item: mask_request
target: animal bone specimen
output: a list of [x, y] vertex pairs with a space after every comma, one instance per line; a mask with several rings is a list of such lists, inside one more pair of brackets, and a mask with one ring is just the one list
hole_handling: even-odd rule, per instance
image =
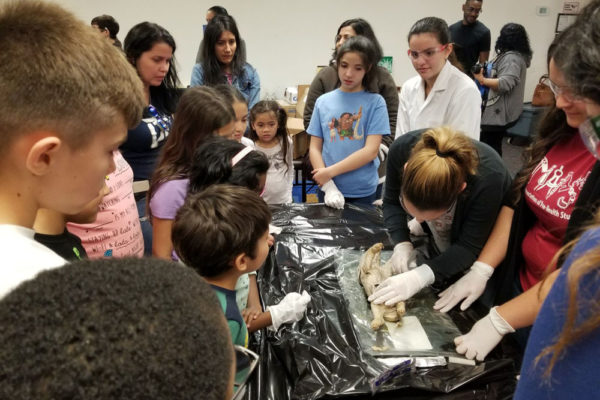
[[[392, 265], [390, 260], [382, 266], [380, 264], [380, 254], [383, 247], [383, 243], [377, 243], [367, 250], [361, 258], [359, 266], [359, 281], [363, 287], [368, 298], [373, 293], [377, 285], [392, 275]], [[383, 304], [370, 304], [373, 315], [373, 319], [371, 323], [371, 329], [377, 330], [384, 325], [384, 321], [402, 323], [402, 317], [405, 313], [405, 302], [400, 302], [389, 307]]]

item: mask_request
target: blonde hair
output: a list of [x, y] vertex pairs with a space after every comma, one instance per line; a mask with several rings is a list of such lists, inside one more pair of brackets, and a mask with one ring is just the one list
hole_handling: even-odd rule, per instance
[[[544, 358], [548, 360], [542, 377], [549, 383], [552, 371], [557, 361], [561, 359], [568, 347], [600, 327], [600, 306], [598, 302], [599, 292], [594, 292], [588, 299], [589, 293], [580, 295], [578, 289], [583, 279], [598, 279], [596, 276], [589, 275], [600, 267], [600, 247], [596, 246], [572, 262], [567, 273], [567, 292], [568, 304], [566, 309], [565, 322], [559, 335], [553, 343], [543, 349], [535, 359], [535, 366]], [[579, 238], [577, 238], [564, 245], [553, 258], [549, 265], [554, 265], [560, 260], [564, 260], [575, 246]], [[577, 321], [581, 309], [589, 309], [589, 318], [583, 321]], [[593, 224], [588, 229], [600, 228], [600, 211], [597, 211]], [[542, 287], [547, 283], [545, 278], [538, 293], [542, 293]]]
[[471, 139], [464, 135], [448, 127], [432, 128], [423, 133], [420, 139], [413, 148], [404, 170], [402, 180], [402, 194], [416, 207], [421, 210], [439, 210], [449, 208], [459, 195], [468, 176], [475, 174], [478, 163], [478, 153]]
[[88, 143], [94, 137], [91, 133], [111, 126], [120, 115], [129, 126], [134, 126], [139, 122], [145, 102], [141, 80], [120, 51], [103, 38], [88, 25], [57, 5], [45, 2], [25, 0], [8, 2], [0, 6], [0, 86], [0, 154], [4, 153], [18, 137], [36, 130], [48, 130], [59, 136], [72, 148], [77, 148]]

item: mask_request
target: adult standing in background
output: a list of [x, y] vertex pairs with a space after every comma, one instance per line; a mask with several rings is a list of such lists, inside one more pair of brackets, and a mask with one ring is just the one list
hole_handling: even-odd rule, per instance
[[118, 34], [120, 28], [118, 23], [112, 16], [104, 14], [105, 15], [98, 16], [92, 19], [91, 26], [98, 30], [104, 36], [116, 47], [122, 50], [122, 44], [118, 39], [116, 35]]
[[405, 82], [400, 93], [396, 139], [403, 134], [417, 129], [434, 128], [446, 125], [465, 134], [473, 139], [478, 140], [480, 135], [481, 105], [481, 95], [475, 83], [455, 66], [457, 62], [450, 39], [450, 32], [445, 21], [436, 17], [426, 17], [416, 22], [411, 28], [408, 35], [408, 56], [418, 74]]
[[[179, 82], [174, 61], [174, 55], [176, 48], [175, 41], [169, 32], [159, 25], [148, 22], [143, 22], [134, 26], [128, 33], [124, 41], [124, 49], [127, 59], [135, 68], [143, 84], [147, 105], [143, 112], [142, 120], [138, 126], [128, 131], [127, 140], [120, 147], [121, 153], [132, 169], [134, 174], [134, 182], [147, 182], [151, 177], [155, 167], [162, 147], [166, 141], [170, 131], [172, 120], [172, 115], [175, 111], [178, 95], [177, 89]], [[144, 239], [145, 254], [149, 255], [152, 248], [152, 228], [146, 217], [146, 192], [136, 193], [136, 201]]]
[[484, 24], [477, 20], [482, 11], [482, 4], [483, 0], [466, 0], [462, 7], [463, 15], [463, 19], [453, 24], [449, 27], [452, 40], [455, 46], [455, 50], [458, 60], [463, 66], [465, 73], [472, 77], [471, 68], [476, 62], [483, 63], [488, 61], [491, 44], [491, 38], [490, 31]]
[[[205, 19], [207, 24], [217, 15], [225, 16], [230, 15], [225, 8], [221, 6], [216, 5], [209, 8], [206, 13]], [[202, 40], [198, 49], [195, 63], [201, 63], [202, 57], [201, 58]], [[207, 25], [203, 25], [203, 33], [205, 30]]]
[[495, 45], [496, 56], [493, 61], [492, 78], [483, 77], [483, 71], [473, 75], [481, 85], [490, 88], [484, 111], [481, 118], [481, 140], [489, 145], [502, 155], [502, 139], [506, 134], [506, 130], [516, 123], [523, 109], [524, 92], [525, 88], [526, 71], [530, 64], [533, 53], [529, 43], [527, 32], [521, 24], [509, 23], [502, 27]]
[[211, 86], [226, 83], [236, 87], [248, 101], [248, 108], [252, 108], [259, 100], [260, 94], [260, 80], [257, 71], [246, 60], [245, 48], [239, 45], [241, 40], [235, 20], [230, 16], [215, 16], [207, 26], [204, 38], [201, 44], [201, 62], [196, 64], [193, 68], [190, 85], [195, 86], [204, 85]]
[[[320, 95], [332, 91], [340, 86], [340, 82], [335, 62], [337, 51], [348, 38], [356, 36], [365, 36], [375, 45], [377, 52], [377, 62], [379, 62], [383, 56], [383, 52], [371, 26], [367, 21], [361, 18], [345, 20], [338, 29], [335, 39], [335, 46], [329, 66], [322, 69], [316, 76], [310, 86], [304, 110], [304, 126], [308, 129], [316, 100]], [[390, 133], [395, 133], [398, 104], [398, 97], [397, 88], [393, 78], [386, 68], [377, 65], [377, 70], [367, 90], [372, 93], [378, 93], [384, 98], [387, 107], [390, 127]], [[389, 145], [393, 140], [393, 136], [383, 136], [383, 143]]]

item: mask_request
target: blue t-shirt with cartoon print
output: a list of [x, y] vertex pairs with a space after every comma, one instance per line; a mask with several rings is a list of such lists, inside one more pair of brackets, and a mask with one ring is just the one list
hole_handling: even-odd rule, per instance
[[[364, 91], [356, 92], [343, 92], [339, 88], [321, 96], [317, 99], [311, 120], [307, 131], [310, 135], [323, 138], [322, 158], [326, 166], [332, 165], [344, 159], [365, 146], [367, 135], [390, 135], [389, 120], [385, 101], [381, 95]], [[371, 196], [376, 190], [378, 182], [378, 173], [379, 161], [376, 157], [374, 160], [357, 169], [337, 176], [333, 179], [336, 185], [345, 197], [352, 198]]]

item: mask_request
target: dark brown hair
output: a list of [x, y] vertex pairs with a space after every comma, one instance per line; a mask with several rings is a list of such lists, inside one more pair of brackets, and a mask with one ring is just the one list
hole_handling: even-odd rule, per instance
[[257, 141], [259, 138], [253, 126], [259, 114], [271, 112], [275, 115], [278, 125], [276, 135], [279, 139], [281, 146], [283, 156], [283, 160], [289, 170], [290, 166], [287, 161], [287, 157], [289, 142], [289, 135], [287, 129], [287, 115], [284, 109], [281, 108], [276, 101], [270, 100], [262, 100], [255, 104], [250, 111], [250, 137], [253, 141]]
[[233, 267], [233, 262], [236, 257], [244, 253], [253, 259], [256, 255], [256, 249], [259, 239], [267, 232], [271, 218], [271, 214], [267, 205], [258, 194], [246, 188], [224, 184], [210, 186], [201, 192], [189, 194], [184, 205], [179, 210], [173, 226], [172, 239], [176, 253], [185, 264], [191, 267], [204, 277], [213, 277], [221, 275]]
[[[235, 115], [232, 106], [224, 101], [213, 88], [202, 86], [186, 89], [179, 102], [171, 131], [166, 142], [161, 151], [160, 159], [151, 179], [149, 192], [147, 198], [148, 203], [159, 185], [171, 179], [181, 179], [188, 176], [194, 152], [207, 138], [213, 136], [215, 132], [235, 119]], [[148, 206], [149, 216], [152, 212]]]

